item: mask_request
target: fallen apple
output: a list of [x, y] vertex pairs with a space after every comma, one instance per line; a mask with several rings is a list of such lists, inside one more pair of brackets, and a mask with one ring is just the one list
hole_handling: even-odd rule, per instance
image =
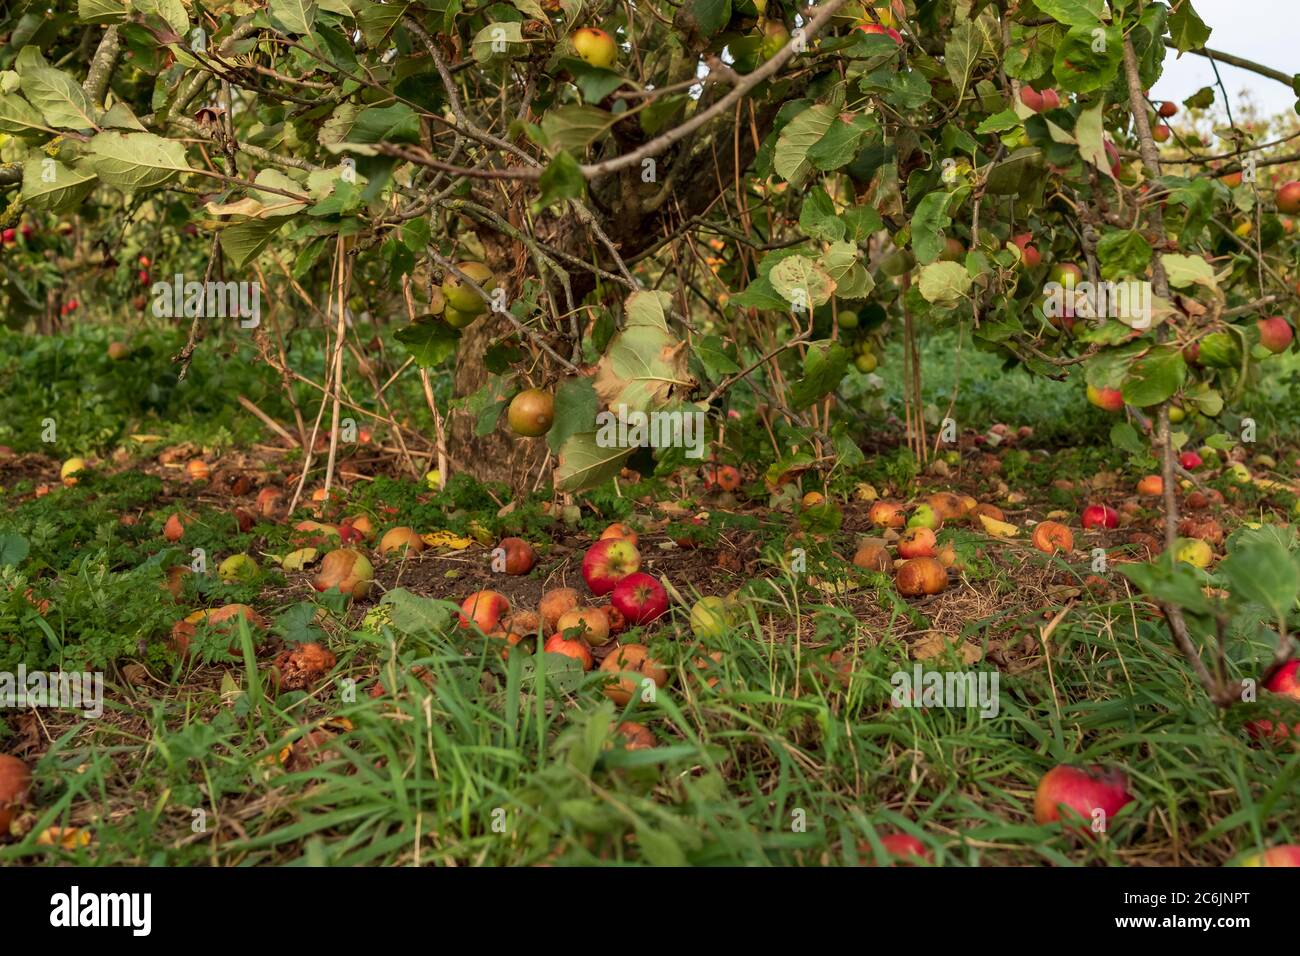
[[1095, 528], [1112, 529], [1118, 527], [1119, 521], [1118, 512], [1106, 505], [1088, 505], [1082, 512], [1081, 521], [1082, 527], [1087, 531]]
[[572, 588], [558, 588], [544, 594], [539, 603], [539, 613], [545, 628], [545, 633], [550, 633], [554, 631], [559, 620], [565, 613], [580, 605], [580, 597], [579, 592]]
[[668, 679], [668, 671], [649, 656], [649, 648], [640, 644], [631, 643], [620, 646], [603, 660], [599, 671], [617, 677], [617, 682], [605, 685], [604, 694], [620, 706], [626, 705], [642, 686], [644, 681], [649, 680], [658, 688], [665, 686]]
[[909, 597], [940, 594], [947, 586], [947, 577], [946, 568], [934, 557], [919, 557], [905, 561], [898, 570], [896, 577], [896, 585], [900, 594]]
[[225, 584], [245, 583], [256, 578], [259, 571], [258, 566], [253, 558], [243, 553], [229, 556], [218, 566], [218, 577]]
[[1134, 799], [1129, 792], [1127, 776], [1120, 770], [1106, 770], [1098, 765], [1082, 768], [1059, 764], [1043, 776], [1036, 790], [1034, 804], [1035, 821], [1040, 824], [1056, 822], [1064, 819], [1068, 823], [1083, 823], [1086, 829], [1096, 828], [1104, 833], [1111, 818], [1124, 806]]
[[200, 459], [193, 459], [187, 463], [186, 470], [187, 476], [191, 481], [206, 480], [210, 475], [210, 469], [207, 463]]
[[459, 626], [463, 628], [474, 625], [485, 634], [498, 630], [503, 619], [510, 610], [509, 602], [505, 596], [493, 590], [481, 590], [472, 593], [464, 599], [460, 607]]
[[514, 575], [523, 575], [528, 573], [536, 563], [536, 553], [528, 542], [518, 537], [509, 537], [501, 540], [498, 547], [504, 551], [504, 569], [507, 574]]
[[867, 518], [873, 524], [881, 527], [894, 528], [902, 528], [906, 522], [901, 505], [893, 502], [877, 500], [869, 508]]
[[0, 755], [0, 837], [7, 836], [11, 825], [20, 810], [26, 805], [32, 785], [32, 774], [26, 764], [18, 758], [7, 755]]
[[1203, 569], [1208, 568], [1213, 561], [1213, 552], [1211, 547], [1206, 541], [1196, 538], [1187, 538], [1176, 541], [1175, 556], [1176, 560]]
[[729, 608], [726, 601], [718, 596], [705, 596], [696, 602], [692, 608], [690, 616], [690, 625], [694, 636], [703, 639], [719, 639], [725, 635], [729, 628]]
[[1300, 844], [1291, 844], [1272, 847], [1260, 853], [1253, 854], [1243, 859], [1239, 865], [1246, 867], [1300, 867]]
[[1189, 450], [1181, 453], [1179, 460], [1181, 467], [1189, 471], [1199, 468], [1203, 465], [1203, 461], [1201, 457], [1197, 452]]
[[1137, 493], [1142, 496], [1160, 496], [1163, 492], [1163, 480], [1161, 476], [1157, 475], [1148, 475], [1140, 479], [1137, 485]]
[[318, 592], [337, 590], [353, 598], [366, 596], [373, 582], [374, 574], [372, 563], [360, 551], [344, 548], [332, 551], [326, 554], [317, 573], [313, 579], [312, 586]]
[[920, 527], [936, 531], [942, 524], [942, 519], [933, 507], [927, 503], [921, 503], [916, 506], [906, 522], [908, 528]]
[[557, 621], [555, 631], [568, 637], [579, 637], [592, 647], [605, 645], [610, 639], [610, 623], [607, 615], [602, 609], [591, 607], [579, 607], [565, 612]]
[[655, 738], [649, 729], [642, 724], [636, 722], [626, 721], [618, 724], [615, 729], [615, 736], [621, 740], [625, 749], [631, 751], [654, 748], [656, 744]]
[[595, 661], [587, 643], [583, 640], [575, 637], [571, 638], [558, 631], [545, 640], [543, 650], [548, 653], [561, 654], [579, 661], [582, 665], [583, 670], [591, 670]]
[[852, 562], [855, 566], [867, 570], [885, 573], [892, 571], [893, 564], [883, 539], [875, 538], [869, 538], [862, 542], [855, 553]]
[[84, 459], [77, 457], [66, 460], [61, 468], [60, 475], [63, 484], [67, 487], [74, 487], [78, 482], [78, 476], [87, 470], [87, 464]]
[[598, 596], [610, 593], [618, 582], [628, 575], [637, 572], [640, 567], [640, 555], [635, 545], [629, 540], [621, 538], [605, 538], [598, 541], [589, 548], [583, 558], [582, 569], [583, 578], [592, 593]]
[[1055, 521], [1047, 520], [1039, 523], [1035, 526], [1031, 540], [1034, 547], [1044, 553], [1051, 554], [1060, 551], [1067, 553], [1072, 552], [1074, 543], [1072, 531], [1065, 525]]
[[388, 530], [381, 538], [379, 546], [380, 554], [385, 556], [394, 551], [401, 551], [406, 554], [419, 554], [426, 548], [422, 537], [411, 528], [406, 526], [399, 526]]
[[911, 526], [900, 537], [897, 547], [899, 556], [905, 559], [924, 557], [936, 557], [937, 540], [933, 531], [929, 527]]
[[637, 545], [639, 540], [637, 532], [630, 526], [625, 523], [616, 522], [609, 525], [600, 535], [600, 539], [619, 538], [630, 541], [634, 546]]
[[611, 595], [611, 603], [632, 625], [642, 625], [650, 622], [662, 615], [668, 608], [668, 596], [662, 585], [651, 575], [640, 572], [636, 572], [623, 577], [614, 588]]

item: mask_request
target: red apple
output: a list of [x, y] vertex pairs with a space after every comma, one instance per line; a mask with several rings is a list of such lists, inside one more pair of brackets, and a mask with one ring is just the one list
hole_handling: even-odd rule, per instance
[[586, 642], [577, 637], [569, 638], [562, 633], [558, 632], [546, 639], [543, 648], [544, 652], [561, 654], [573, 658], [581, 663], [584, 670], [591, 670], [595, 661]]
[[505, 573], [512, 575], [520, 575], [527, 574], [532, 568], [536, 561], [536, 553], [528, 542], [518, 537], [509, 537], [501, 540], [498, 547], [504, 550], [505, 560]]
[[12, 821], [27, 801], [32, 783], [32, 775], [26, 764], [17, 758], [7, 755], [0, 755], [0, 838], [7, 836]]
[[617, 682], [606, 685], [603, 693], [620, 706], [627, 704], [640, 689], [644, 680], [649, 679], [658, 687], [664, 687], [668, 679], [668, 671], [649, 656], [648, 648], [640, 644], [631, 643], [620, 646], [603, 660], [600, 669], [602, 673], [617, 677]]
[[1168, 125], [1164, 124], [1157, 124], [1152, 131], [1153, 140], [1158, 143], [1162, 143], [1170, 139], [1172, 131]]
[[1098, 388], [1091, 385], [1086, 385], [1086, 399], [1092, 404], [1109, 412], [1117, 412], [1123, 410], [1124, 400], [1120, 390], [1106, 387]]
[[668, 596], [662, 585], [651, 575], [639, 571], [627, 575], [621, 579], [613, 589], [610, 601], [630, 624], [641, 625], [652, 621], [664, 613], [668, 606]]
[[1169, 118], [1175, 115], [1178, 111], [1178, 106], [1171, 101], [1163, 101], [1160, 105], [1157, 111], [1160, 116], [1164, 118]]
[[498, 630], [502, 619], [509, 611], [509, 603], [505, 596], [493, 590], [481, 590], [471, 594], [462, 602], [459, 623], [460, 627], [467, 627], [472, 623], [485, 633]]
[[870, 23], [856, 25], [855, 29], [867, 34], [888, 36], [897, 44], [902, 44], [902, 37], [900, 33], [891, 27], [887, 27], [880, 24]]
[[934, 557], [917, 557], [906, 561], [898, 570], [896, 577], [896, 585], [900, 594], [909, 597], [938, 594], [947, 587], [947, 573], [945, 567]]
[[1082, 526], [1086, 531], [1096, 528], [1112, 529], [1118, 527], [1119, 519], [1118, 512], [1106, 505], [1090, 505], [1084, 509], [1081, 520]]
[[1200, 455], [1196, 452], [1191, 450], [1181, 453], [1179, 460], [1181, 467], [1189, 471], [1194, 470], [1202, 466], [1203, 462]]
[[[889, 833], [879, 837], [881, 846], [894, 861], [889, 866], [911, 865], [917, 862], [932, 862], [931, 855], [919, 839], [909, 834], [901, 833]], [[871, 847], [864, 842], [859, 845], [859, 849], [866, 857], [871, 858]]]
[[905, 525], [906, 519], [901, 505], [893, 502], [883, 501], [877, 501], [872, 503], [867, 516], [869, 521], [880, 527], [900, 528]]
[[1300, 214], [1300, 181], [1290, 181], [1283, 184], [1277, 189], [1276, 200], [1279, 211], [1288, 215]]
[[1033, 238], [1031, 233], [1023, 233], [1012, 237], [1012, 242], [1021, 249], [1022, 263], [1026, 268], [1035, 268], [1041, 263], [1041, 257], [1036, 247], [1030, 244]]
[[1272, 847], [1262, 853], [1254, 854], [1245, 858], [1240, 862], [1240, 866], [1257, 867], [1300, 867], [1300, 845], [1291, 844]]
[[937, 546], [936, 536], [930, 528], [926, 527], [915, 526], [907, 529], [900, 537], [897, 548], [899, 556], [905, 559], [924, 557], [935, 558]]
[[1060, 821], [1063, 816], [1069, 821], [1082, 822], [1090, 826], [1095, 819], [1103, 829], [1108, 827], [1110, 818], [1134, 798], [1128, 791], [1128, 777], [1120, 770], [1106, 770], [1098, 765], [1082, 768], [1059, 764], [1042, 777], [1035, 793], [1034, 812], [1036, 822], [1041, 824]]
[[623, 578], [638, 571], [640, 564], [640, 555], [635, 545], [625, 538], [606, 538], [598, 541], [588, 549], [583, 559], [582, 572], [584, 579], [592, 593], [598, 596], [610, 593]]
[[633, 545], [637, 545], [639, 540], [637, 532], [626, 523], [616, 522], [609, 525], [600, 535], [600, 539], [619, 538], [629, 540]]
[[1260, 344], [1274, 354], [1284, 352], [1290, 345], [1294, 335], [1292, 327], [1283, 316], [1273, 316], [1259, 320], [1256, 324], [1260, 338]]

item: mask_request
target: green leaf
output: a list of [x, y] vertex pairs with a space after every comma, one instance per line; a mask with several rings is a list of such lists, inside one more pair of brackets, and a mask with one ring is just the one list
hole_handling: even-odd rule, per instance
[[276, 220], [245, 219], [223, 229], [218, 238], [223, 251], [232, 261], [236, 267], [241, 268], [258, 255], [270, 242], [277, 232], [281, 223]]
[[418, 143], [420, 135], [420, 120], [412, 108], [403, 102], [384, 107], [368, 107], [355, 116], [346, 134], [347, 142], [369, 144], [385, 142], [392, 143]]
[[545, 437], [552, 452], [558, 453], [567, 439], [573, 435], [590, 431], [594, 427], [599, 405], [591, 377], [568, 377], [556, 388], [553, 425]]
[[190, 172], [183, 145], [150, 133], [134, 133], [102, 132], [93, 137], [90, 142], [89, 152], [91, 165], [98, 177], [107, 184], [128, 191], [155, 188], [168, 182], [179, 173]]
[[270, 0], [268, 12], [273, 27], [284, 33], [300, 36], [310, 34], [315, 22], [317, 11], [317, 3], [306, 0]]
[[1104, 8], [1104, 0], [1035, 0], [1035, 5], [1044, 13], [1061, 23], [1071, 26], [1094, 27], [1099, 24]]
[[608, 132], [619, 118], [605, 110], [586, 105], [572, 104], [548, 111], [542, 120], [541, 125], [549, 143], [552, 147], [572, 153], [579, 153]]
[[451, 626], [452, 612], [448, 602], [417, 595], [404, 588], [398, 587], [387, 592], [380, 604], [390, 606], [390, 622], [393, 629], [403, 634], [417, 636], [433, 635], [446, 633]]
[[878, 128], [874, 120], [866, 114], [855, 114], [846, 118], [844, 114], [838, 114], [824, 135], [807, 150], [807, 158], [817, 170], [826, 171], [838, 169], [852, 162], [859, 151], [864, 137]]
[[77, 83], [66, 73], [50, 67], [28, 68], [20, 73], [20, 87], [28, 101], [38, 110], [48, 126], [61, 129], [86, 130], [97, 128], [97, 112]]
[[0, 566], [17, 566], [29, 555], [29, 544], [27, 539], [20, 534], [0, 534]]
[[777, 140], [773, 162], [774, 170], [796, 188], [802, 188], [813, 169], [813, 165], [807, 153], [827, 132], [838, 116], [837, 110], [827, 104], [817, 104], [796, 115], [782, 130]]
[[927, 194], [918, 203], [912, 218], [912, 234], [911, 245], [918, 262], [923, 264], [935, 262], [945, 247], [944, 231], [952, 225], [952, 221], [947, 212], [950, 196], [946, 190], [939, 190]]
[[1110, 430], [1110, 440], [1112, 445], [1130, 454], [1137, 455], [1145, 455], [1149, 450], [1142, 442], [1135, 428], [1127, 422], [1116, 422]]
[[801, 231], [811, 238], [831, 242], [843, 239], [846, 231], [845, 223], [837, 216], [833, 203], [826, 191], [819, 186], [812, 189], [805, 195], [799, 221]]
[[693, 353], [703, 367], [708, 378], [713, 381], [720, 381], [724, 376], [740, 372], [740, 367], [728, 353], [726, 342], [719, 335], [707, 335], [694, 341]]
[[1168, 21], [1170, 34], [1176, 48], [1181, 53], [1203, 48], [1211, 35], [1211, 31], [1192, 7], [1190, 0], [1186, 0], [1182, 3], [1173, 5], [1177, 8], [1170, 12]]
[[1144, 357], [1132, 363], [1121, 389], [1125, 403], [1140, 407], [1152, 406], [1165, 401], [1180, 389], [1186, 377], [1186, 365], [1180, 350], [1173, 346], [1162, 346], [1153, 349]]
[[177, 0], [132, 0], [132, 6], [136, 11], [145, 16], [156, 16], [168, 25], [177, 37], [184, 38], [189, 31], [189, 19], [184, 4]]
[[561, 151], [555, 155], [539, 179], [540, 194], [537, 203], [538, 207], [543, 209], [565, 200], [582, 198], [586, 192], [586, 183], [577, 160], [569, 152]]
[[21, 96], [16, 93], [0, 95], [0, 132], [22, 135], [35, 131], [45, 132], [49, 128], [40, 114]]
[[616, 476], [635, 449], [631, 448], [601, 447], [596, 431], [570, 435], [557, 453], [557, 463], [554, 474], [554, 486], [558, 491], [573, 492], [594, 488], [611, 480]]
[[1123, 38], [1118, 25], [1102, 26], [1095, 24], [1091, 26], [1073, 26], [1057, 48], [1053, 65], [1053, 72], [1062, 89], [1076, 93], [1087, 93], [1107, 87], [1115, 80], [1122, 58]]
[[803, 377], [791, 387], [790, 397], [794, 408], [801, 409], [808, 407], [835, 389], [843, 378], [848, 366], [850, 352], [836, 342], [826, 341], [809, 342], [803, 365]]
[[472, 53], [475, 61], [481, 64], [500, 58], [511, 58], [521, 56], [526, 50], [521, 31], [523, 25], [517, 21], [491, 23], [479, 30], [472, 42]]
[[1217, 566], [1215, 575], [1227, 581], [1229, 590], [1236, 598], [1258, 604], [1269, 609], [1274, 620], [1283, 620], [1290, 614], [1300, 593], [1300, 571], [1287, 548], [1272, 534], [1260, 534], [1238, 540], [1232, 553]]
[[944, 48], [944, 63], [948, 76], [957, 92], [956, 97], [958, 103], [964, 98], [968, 84], [975, 66], [984, 50], [983, 36], [972, 20], [964, 19], [953, 27]]
[[994, 114], [988, 117], [977, 126], [975, 132], [981, 135], [1005, 131], [1017, 128], [1021, 125], [1022, 120], [1014, 110], [1007, 109]]
[[796, 255], [782, 260], [772, 270], [769, 276], [772, 286], [796, 311], [809, 311], [828, 302], [836, 284], [817, 262], [802, 255]]
[[122, 0], [78, 0], [78, 18], [82, 23], [95, 24], [103, 24], [121, 22], [125, 20], [129, 12], [127, 3]]
[[673, 26], [688, 36], [706, 40], [727, 25], [732, 15], [732, 0], [687, 0], [678, 9], [673, 20]]
[[1170, 287], [1183, 288], [1193, 284], [1204, 286], [1212, 290], [1218, 287], [1211, 264], [1200, 256], [1192, 256], [1177, 254], [1162, 255], [1162, 260]]
[[402, 2], [376, 3], [358, 0], [356, 11], [357, 24], [362, 32], [368, 46], [372, 49], [380, 49], [387, 41], [389, 35], [396, 25], [407, 12], [411, 4], [408, 0]]
[[1102, 279], [1115, 280], [1123, 277], [1144, 275], [1152, 255], [1152, 249], [1137, 230], [1112, 230], [1105, 233], [1099, 241], [1097, 247], [1097, 253]]
[[833, 243], [818, 261], [822, 268], [831, 278], [835, 284], [835, 295], [840, 298], [849, 299], [864, 299], [874, 290], [874, 282], [862, 262], [856, 243], [844, 241]]
[[1202, 590], [1204, 577], [1189, 565], [1182, 562], [1176, 562], [1173, 555], [1167, 552], [1162, 554], [1153, 562], [1144, 564], [1124, 563], [1116, 568], [1144, 593], [1156, 601], [1177, 606], [1191, 613], [1205, 615], [1211, 613], [1212, 607]]
[[455, 353], [460, 336], [459, 332], [436, 315], [424, 314], [395, 332], [395, 337], [407, 350], [420, 368], [431, 368], [440, 366]]
[[23, 166], [22, 201], [34, 208], [62, 212], [75, 207], [92, 191], [97, 181], [93, 174], [66, 166], [49, 157], [29, 159]]
[[974, 280], [963, 263], [943, 261], [932, 263], [921, 268], [918, 285], [921, 295], [927, 302], [945, 305], [956, 305], [969, 291]]

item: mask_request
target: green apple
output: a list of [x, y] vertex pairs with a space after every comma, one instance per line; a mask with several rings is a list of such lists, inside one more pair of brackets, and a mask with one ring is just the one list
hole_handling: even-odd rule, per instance
[[1203, 540], [1196, 538], [1181, 538], [1176, 545], [1175, 556], [1177, 560], [1202, 569], [1208, 568], [1213, 559], [1213, 553], [1209, 544]]
[[856, 368], [863, 373], [868, 374], [874, 371], [878, 365], [878, 359], [872, 352], [863, 352], [856, 357], [854, 363]]
[[218, 577], [222, 582], [228, 584], [243, 583], [256, 578], [259, 569], [253, 558], [243, 553], [229, 556], [218, 567]]
[[907, 528], [924, 527], [932, 530], [938, 528], [942, 522], [932, 506], [926, 503], [922, 503], [915, 508], [907, 522]]
[[[446, 303], [446, 313], [449, 324], [453, 324], [451, 316], [452, 311], [473, 317], [482, 314], [487, 308], [487, 304], [475, 289], [463, 281], [449, 269], [441, 287]], [[470, 279], [486, 293], [490, 294], [495, 287], [495, 278], [490, 268], [483, 263], [470, 261], [459, 263], [457, 269]]]
[[719, 639], [727, 632], [729, 624], [729, 609], [725, 600], [717, 596], [706, 596], [695, 603], [690, 614], [690, 625], [695, 636], [702, 639]]
[[859, 325], [859, 317], [857, 311], [845, 310], [838, 313], [838, 321], [840, 328], [849, 329], [857, 328]]

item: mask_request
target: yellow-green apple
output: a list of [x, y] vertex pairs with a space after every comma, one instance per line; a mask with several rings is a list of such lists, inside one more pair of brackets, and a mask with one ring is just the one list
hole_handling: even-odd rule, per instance
[[921, 503], [916, 506], [906, 523], [908, 528], [914, 528], [919, 527], [935, 530], [942, 526], [942, 520], [936, 510], [928, 503]]
[[232, 555], [223, 560], [218, 568], [218, 576], [221, 581], [226, 584], [247, 582], [257, 577], [258, 567], [254, 559], [248, 555], [240, 553]]
[[668, 596], [662, 585], [651, 575], [640, 572], [635, 572], [625, 576], [615, 585], [611, 594], [611, 602], [630, 624], [642, 625], [653, 621], [665, 612], [668, 606]]
[[66, 460], [61, 468], [61, 479], [64, 485], [68, 487], [74, 487], [78, 482], [78, 475], [87, 469], [87, 465], [84, 459], [77, 457]]
[[533, 388], [519, 392], [512, 400], [508, 408], [507, 419], [510, 427], [516, 434], [526, 437], [539, 437], [549, 432], [554, 420], [554, 398], [552, 394], [542, 389]]
[[1082, 823], [1087, 830], [1098, 824], [1102, 830], [1108, 828], [1110, 819], [1134, 798], [1129, 792], [1127, 775], [1116, 769], [1108, 770], [1096, 765], [1085, 768], [1059, 764], [1043, 776], [1035, 792], [1034, 811], [1036, 823], [1043, 824], [1064, 820], [1068, 823]]
[[322, 561], [321, 566], [312, 582], [314, 589], [321, 592], [333, 590], [337, 590], [351, 597], [362, 597], [367, 594], [373, 582], [374, 574], [372, 563], [362, 553], [354, 549], [344, 548], [327, 553]]
[[719, 639], [728, 631], [729, 617], [729, 608], [725, 600], [718, 596], [706, 596], [697, 601], [692, 608], [690, 616], [691, 628], [696, 637], [704, 639]]
[[631, 541], [621, 538], [608, 538], [599, 540], [588, 549], [582, 562], [582, 575], [591, 592], [598, 596], [610, 593], [625, 576], [637, 572], [640, 567], [640, 557], [638, 549]]
[[[487, 304], [476, 290], [449, 269], [441, 287], [446, 303], [446, 307], [453, 310], [461, 316], [475, 317], [486, 311]], [[481, 262], [469, 261], [459, 263], [456, 268], [489, 295], [495, 289], [495, 278], [490, 268]], [[444, 317], [451, 323], [451, 316], [445, 313]]]
[[1208, 543], [1198, 538], [1185, 538], [1179, 540], [1176, 545], [1175, 556], [1177, 560], [1202, 569], [1206, 568], [1212, 563], [1213, 557], [1212, 549]]
[[599, 68], [608, 69], [613, 67], [617, 61], [618, 47], [613, 37], [603, 30], [592, 27], [584, 27], [575, 31], [571, 37], [576, 53], [589, 65]]

